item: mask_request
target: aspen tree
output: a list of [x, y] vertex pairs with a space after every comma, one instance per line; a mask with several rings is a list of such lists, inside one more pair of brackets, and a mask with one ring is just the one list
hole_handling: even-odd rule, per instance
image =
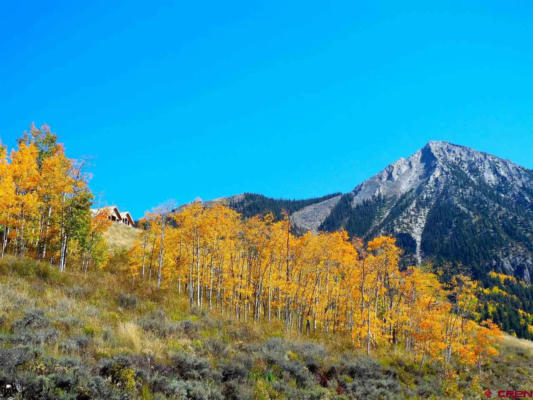
[[14, 211], [15, 203], [15, 185], [12, 174], [12, 169], [7, 158], [7, 148], [1, 145], [0, 146], [0, 224], [2, 231], [1, 257], [3, 258], [7, 244]]
[[[216, 309], [223, 314], [231, 312], [237, 320], [271, 320], [277, 317], [284, 325], [286, 331], [312, 332], [324, 335], [345, 334], [351, 337], [354, 345], [365, 349], [369, 354], [373, 349], [400, 345], [413, 354], [413, 360], [421, 366], [428, 361], [441, 363], [445, 377], [452, 358], [481, 364], [491, 355], [497, 333], [491, 328], [494, 335], [471, 321], [475, 307], [475, 285], [465, 277], [457, 277], [456, 287], [446, 290], [438, 281], [436, 276], [417, 267], [399, 268], [400, 250], [391, 236], [376, 237], [365, 246], [358, 240], [350, 241], [346, 232], [318, 233], [309, 232], [299, 237], [291, 235], [289, 217], [275, 223], [273, 215], [258, 216], [243, 220], [236, 212], [221, 204], [206, 207], [199, 203], [193, 203], [169, 215], [173, 222], [163, 240], [161, 220], [146, 224], [145, 238], [155, 238], [153, 244], [165, 250], [165, 265], [171, 266], [164, 275], [167, 281], [177, 280], [176, 285], [181, 288], [181, 279], [187, 287], [190, 307], [202, 307], [206, 301], [210, 310]], [[133, 273], [137, 274], [147, 249], [138, 242], [130, 254], [137, 259]]]
[[36, 189], [40, 179], [37, 163], [37, 149], [33, 143], [28, 145], [22, 142], [19, 146], [18, 150], [11, 153], [11, 167], [13, 180], [15, 187], [15, 211], [16, 217], [15, 221], [16, 231], [16, 250], [17, 254], [21, 254], [25, 252], [26, 248], [26, 243], [31, 237], [31, 229], [34, 222], [39, 205], [39, 200]]

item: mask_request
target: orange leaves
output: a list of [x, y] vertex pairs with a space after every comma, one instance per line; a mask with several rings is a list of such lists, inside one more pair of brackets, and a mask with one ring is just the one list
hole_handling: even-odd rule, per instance
[[387, 251], [394, 251], [395, 249], [395, 239], [389, 236], [381, 236], [375, 238], [368, 243], [367, 247], [369, 251], [374, 251], [376, 252], [389, 250]]
[[108, 217], [107, 211], [101, 211], [94, 216], [93, 217], [91, 221], [91, 230], [98, 233], [102, 234], [106, 232], [111, 225], [112, 223], [110, 219]]
[[490, 320], [485, 320], [477, 327], [473, 341], [473, 352], [476, 358], [476, 362], [481, 363], [485, 362], [488, 358], [493, 357], [499, 354], [496, 345], [502, 341], [502, 333], [498, 326]]

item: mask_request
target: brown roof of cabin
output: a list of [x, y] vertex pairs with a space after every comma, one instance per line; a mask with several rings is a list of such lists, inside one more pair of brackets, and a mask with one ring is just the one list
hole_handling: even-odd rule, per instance
[[121, 218], [127, 218], [133, 226], [134, 222], [134, 221], [129, 211], [122, 211], [124, 212], [120, 212]]

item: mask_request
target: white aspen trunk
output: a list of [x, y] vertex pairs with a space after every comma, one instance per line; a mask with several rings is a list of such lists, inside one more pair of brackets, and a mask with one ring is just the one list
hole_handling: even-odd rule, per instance
[[142, 277], [144, 280], [145, 276], [145, 265], [146, 253], [147, 239], [147, 235], [145, 235], [143, 243], [143, 249], [142, 266]]
[[368, 306], [367, 309], [367, 344], [367, 355], [370, 355], [371, 341], [371, 336], [370, 317], [370, 306]]
[[43, 261], [46, 257], [47, 245], [47, 239], [49, 230], [50, 220], [52, 209], [51, 205], [49, 208], [47, 220], [46, 225], [45, 232], [43, 240], [43, 248], [42, 257]]
[[90, 249], [87, 254], [86, 265], [85, 270], [85, 274], [87, 274], [91, 259], [91, 258], [92, 253]]
[[209, 310], [212, 310], [213, 303], [212, 302], [213, 284], [213, 266], [211, 266], [210, 273], [209, 293]]
[[1, 258], [4, 258], [6, 246], [7, 246], [7, 241], [9, 233], [9, 229], [10, 229], [8, 225], [6, 225], [4, 231], [3, 240], [2, 245]]
[[21, 224], [20, 237], [19, 248], [19, 252], [20, 256], [23, 252], [24, 244], [24, 235], [25, 221], [24, 216], [22, 211], [21, 218]]
[[48, 217], [46, 220], [46, 227], [44, 231], [43, 244], [43, 250], [42, 259], [44, 260], [46, 257], [46, 247], [48, 235], [48, 231], [50, 228], [50, 217], [52, 213], [52, 207], [48, 207]]
[[271, 322], [272, 311], [271, 307], [272, 299], [272, 291], [270, 287], [269, 286], [268, 297], [268, 321]]
[[61, 272], [65, 271], [66, 267], [66, 263], [67, 243], [67, 235], [64, 235], [64, 237], [61, 245], [60, 258], [60, 262], [59, 269]]
[[158, 276], [158, 280], [157, 284], [158, 288], [161, 286], [162, 274], [163, 257], [164, 245], [165, 222], [165, 216], [161, 214], [162, 221], [161, 232], [161, 236], [159, 254], [159, 265]]
[[189, 303], [191, 309], [194, 305], [194, 291], [193, 280], [194, 260], [194, 253], [195, 255], [194, 248], [194, 244], [191, 250], [192, 255], [193, 259], [191, 264], [189, 266], [189, 281], [188, 285], [189, 299]]
[[149, 282], [151, 282], [152, 272], [153, 261], [155, 246], [156, 239], [156, 235], [154, 233], [154, 237], [152, 242], [152, 246], [150, 254], [149, 274]]
[[200, 296], [200, 286], [201, 282], [200, 271], [200, 256], [199, 251], [200, 253], [199, 244], [199, 235], [197, 235], [197, 247], [196, 245], [197, 253], [197, 261], [196, 265], [197, 273], [197, 288], [196, 292], [197, 296], [197, 307], [201, 307]]

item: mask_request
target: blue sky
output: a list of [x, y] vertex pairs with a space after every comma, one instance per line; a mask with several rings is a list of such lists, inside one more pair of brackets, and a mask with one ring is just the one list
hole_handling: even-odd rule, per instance
[[32, 122], [51, 125], [72, 158], [91, 157], [92, 189], [103, 204], [115, 204], [140, 218], [143, 212], [170, 198], [182, 204], [198, 197], [210, 199], [247, 191], [285, 198], [302, 198], [349, 190], [400, 157], [407, 157], [430, 140], [444, 140], [470, 146], [533, 168], [533, 4], [529, 1], [477, 1], [410, 2], [346, 1], [273, 1], [121, 2], [96, 1], [86, 2], [3, 2], [0, 8], [0, 139], [10, 145]]

